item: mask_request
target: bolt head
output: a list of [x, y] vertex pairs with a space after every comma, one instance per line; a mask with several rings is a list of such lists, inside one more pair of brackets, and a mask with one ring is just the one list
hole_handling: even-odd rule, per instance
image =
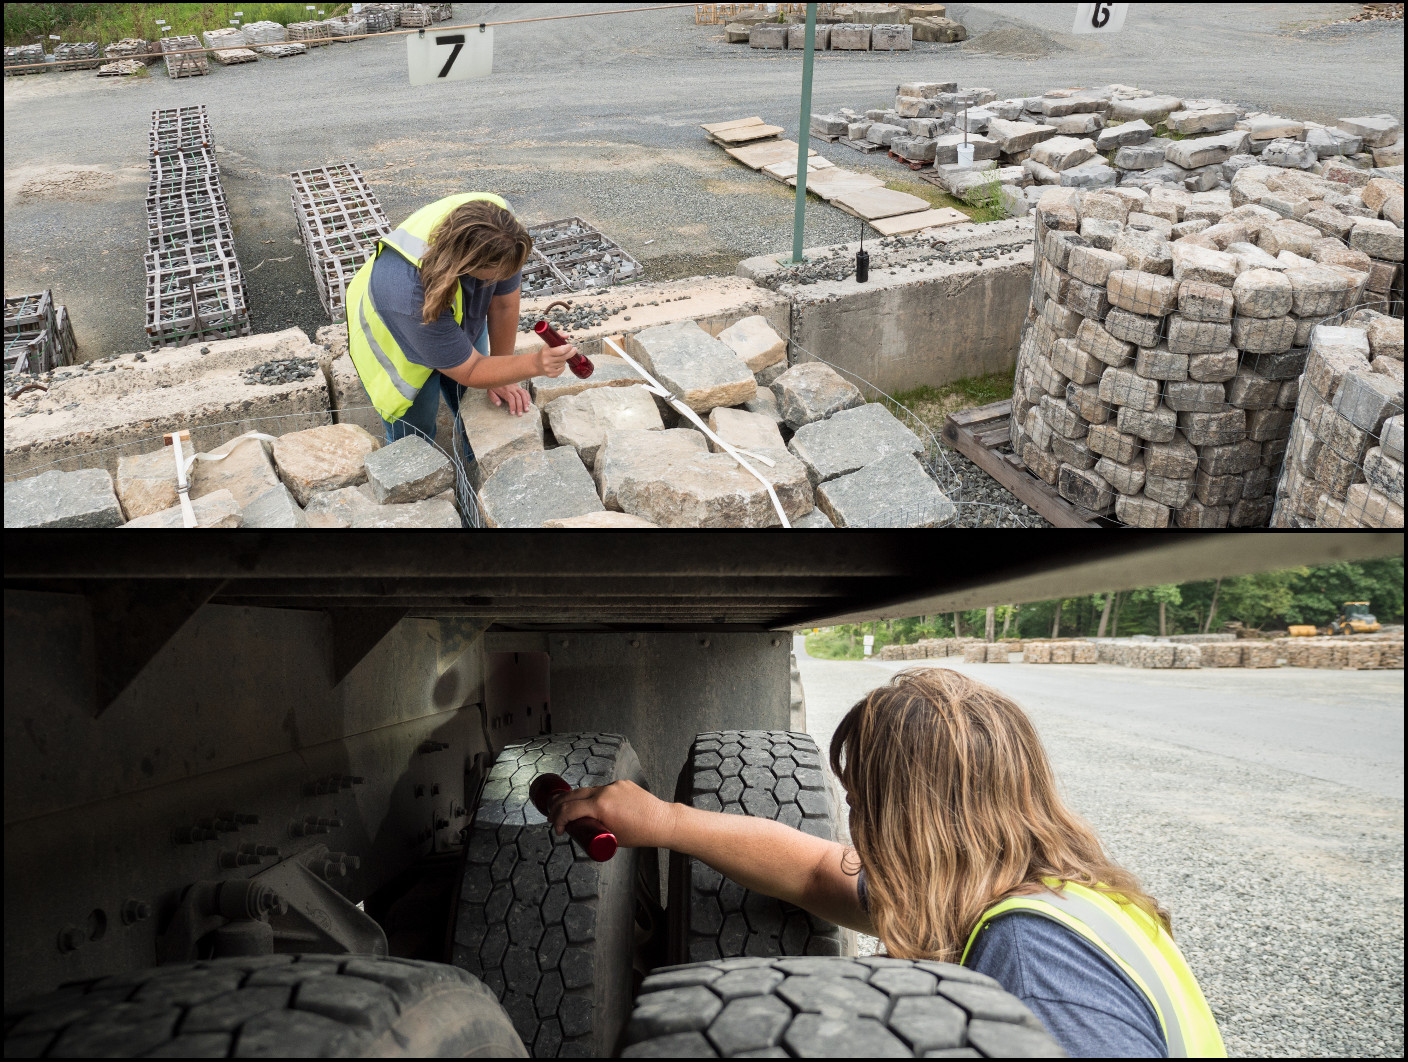
[[67, 926], [59, 933], [58, 945], [60, 950], [66, 952], [74, 951], [86, 941], [86, 937], [83, 931], [75, 926]]

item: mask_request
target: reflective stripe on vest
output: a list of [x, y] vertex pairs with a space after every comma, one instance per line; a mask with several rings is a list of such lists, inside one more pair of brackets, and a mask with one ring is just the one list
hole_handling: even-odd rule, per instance
[[[408, 360], [377, 311], [370, 290], [371, 273], [377, 258], [389, 246], [418, 269], [429, 246], [429, 240], [438, 224], [458, 207], [470, 201], [487, 200], [508, 211], [507, 201], [492, 193], [465, 193], [444, 198], [416, 211], [401, 226], [378, 241], [374, 256], [359, 269], [346, 294], [349, 328], [349, 353], [373, 406], [386, 421], [396, 421], [403, 417], [434, 370]], [[457, 284], [450, 302], [456, 324], [463, 324], [463, 295], [461, 286]]]
[[993, 919], [1019, 911], [1052, 919], [1080, 934], [1124, 971], [1149, 1000], [1164, 1033], [1170, 1057], [1226, 1057], [1226, 1051], [1214, 1018], [1193, 975], [1171, 937], [1138, 908], [1118, 903], [1107, 895], [1081, 885], [1047, 879], [1050, 892], [1035, 896], [1018, 896], [1004, 900], [984, 913], [970, 936], [961, 961], [965, 962], [980, 932]]

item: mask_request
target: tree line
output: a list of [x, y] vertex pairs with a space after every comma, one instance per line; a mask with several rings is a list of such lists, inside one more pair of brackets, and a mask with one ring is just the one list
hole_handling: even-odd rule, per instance
[[876, 649], [888, 644], [911, 644], [923, 638], [952, 637], [1034, 638], [1039, 637], [1102, 637], [1218, 633], [1231, 623], [1259, 630], [1283, 629], [1290, 624], [1325, 626], [1340, 614], [1344, 601], [1367, 600], [1381, 624], [1403, 623], [1403, 557], [1359, 562], [1344, 562], [1188, 583], [1158, 585], [1132, 590], [950, 613], [838, 626], [808, 640], [808, 651], [815, 655], [844, 657], [858, 655], [864, 634], [873, 634]]

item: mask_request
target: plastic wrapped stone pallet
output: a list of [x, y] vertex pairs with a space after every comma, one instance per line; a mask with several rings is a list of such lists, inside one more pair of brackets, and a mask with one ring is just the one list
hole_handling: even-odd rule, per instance
[[1275, 643], [1284, 657], [1288, 666], [1295, 667], [1331, 669], [1397, 669], [1403, 666], [1403, 641], [1361, 641], [1338, 637], [1321, 638], [1278, 638]]
[[1303, 377], [1289, 441], [1286, 470], [1279, 482], [1273, 527], [1403, 528], [1404, 495], [1403, 424], [1404, 405], [1403, 360], [1403, 321], [1364, 307], [1342, 315], [1312, 332], [1309, 364]]
[[1269, 523], [1313, 326], [1361, 300], [1371, 276], [1367, 258], [1339, 240], [1258, 204], [1241, 205], [1227, 192], [1190, 193], [1174, 187], [1120, 188], [1083, 192], [1073, 188], [1048, 188], [1036, 205], [1033, 293], [1018, 355], [1011, 424], [1013, 450], [1026, 467], [1086, 513], [1141, 527], [1255, 527]]
[[1024, 651], [1024, 662], [1042, 664], [1065, 664], [1070, 663], [1091, 664], [1100, 662], [1097, 643], [1085, 641], [1048, 641], [1046, 642], [1027, 642]]

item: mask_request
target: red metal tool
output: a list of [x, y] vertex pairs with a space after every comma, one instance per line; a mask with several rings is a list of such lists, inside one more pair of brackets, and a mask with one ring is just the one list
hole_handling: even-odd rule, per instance
[[[567, 824], [566, 831], [594, 861], [601, 862], [609, 860], [615, 853], [618, 847], [617, 839], [604, 825], [594, 818], [584, 817], [573, 820]], [[530, 785], [529, 794], [531, 802], [545, 816], [549, 815], [553, 798], [560, 793], [571, 792], [573, 787], [558, 775], [549, 773], [538, 776]]]
[[[568, 341], [545, 320], [539, 320], [534, 326], [534, 331], [549, 346], [554, 347], [566, 345]], [[594, 370], [594, 364], [584, 355], [578, 353], [568, 360], [567, 364], [570, 370], [579, 378], [585, 379], [591, 376]]]

